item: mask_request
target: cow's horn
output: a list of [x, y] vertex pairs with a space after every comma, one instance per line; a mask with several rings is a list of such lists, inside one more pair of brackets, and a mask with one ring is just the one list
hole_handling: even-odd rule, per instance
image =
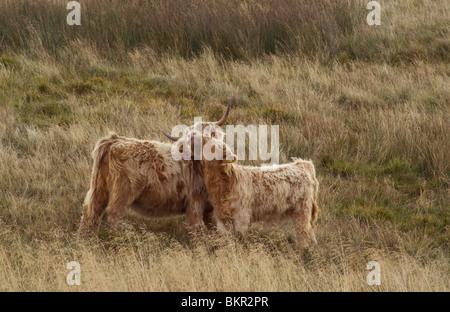
[[220, 126], [224, 124], [225, 123], [229, 113], [231, 105], [231, 100], [229, 100], [228, 103], [227, 108], [224, 114], [220, 120], [215, 123], [215, 125]]
[[180, 137], [175, 137], [168, 134], [163, 130], [162, 129], [163, 134], [168, 138], [173, 141], [178, 141]]

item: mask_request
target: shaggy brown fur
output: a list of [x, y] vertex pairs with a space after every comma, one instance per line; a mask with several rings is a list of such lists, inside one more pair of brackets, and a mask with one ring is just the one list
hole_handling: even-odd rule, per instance
[[[227, 146], [218, 140], [204, 137], [203, 144], [210, 140], [214, 140], [216, 145], [223, 150], [223, 160], [206, 160], [203, 153], [202, 164], [204, 168], [204, 179], [208, 192], [210, 201], [214, 208], [214, 214], [217, 219], [218, 231], [227, 232], [232, 229], [240, 234], [246, 232], [251, 222], [258, 221], [274, 222], [284, 217], [290, 217], [294, 223], [297, 239], [297, 243], [300, 248], [304, 247], [309, 243], [316, 244], [314, 225], [318, 214], [317, 197], [319, 184], [315, 175], [315, 169], [311, 161], [298, 160], [290, 164], [262, 167], [243, 166], [231, 163], [237, 160]], [[232, 160], [226, 160], [227, 153], [232, 156]]]
[[215, 224], [212, 215], [212, 206], [208, 201], [207, 193], [203, 180], [203, 172], [200, 161], [183, 160], [175, 161], [171, 154], [171, 144], [122, 137], [112, 133], [107, 137], [99, 140], [93, 152], [94, 163], [92, 173], [91, 188], [87, 194], [83, 208], [83, 214], [79, 231], [82, 234], [98, 227], [101, 216], [106, 213], [108, 225], [112, 228], [116, 228], [119, 220], [129, 208], [140, 214], [148, 217], [155, 216], [161, 216], [186, 213], [189, 225], [194, 229], [198, 229], [204, 222], [209, 228]]

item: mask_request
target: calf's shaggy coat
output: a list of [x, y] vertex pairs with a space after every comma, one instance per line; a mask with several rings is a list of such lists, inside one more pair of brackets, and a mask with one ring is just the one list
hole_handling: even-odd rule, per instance
[[[232, 154], [228, 147], [217, 140], [211, 139], [217, 141], [214, 146], [223, 149], [223, 160], [206, 160], [203, 156], [202, 163], [204, 170], [204, 181], [208, 191], [209, 199], [214, 208], [214, 214], [217, 219], [217, 227], [219, 231], [228, 231], [232, 229], [240, 234], [246, 232], [251, 222], [258, 221], [275, 222], [284, 217], [290, 217], [293, 222], [297, 238], [297, 243], [300, 248], [316, 243], [314, 227], [318, 212], [317, 199], [319, 183], [316, 178], [314, 165], [310, 161], [298, 160], [290, 164], [262, 167], [243, 166], [232, 163], [236, 160], [236, 156]], [[226, 160], [227, 154], [232, 156], [232, 160]]]

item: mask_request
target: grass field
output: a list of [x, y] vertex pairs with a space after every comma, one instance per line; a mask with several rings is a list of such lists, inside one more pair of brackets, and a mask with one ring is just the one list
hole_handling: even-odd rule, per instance
[[[92, 0], [82, 7], [82, 26], [66, 26], [66, 1], [3, 1], [0, 5], [0, 196], [0, 291], [438, 291], [450, 291], [449, 241], [450, 191], [450, 68], [449, 3], [423, 0], [382, 1], [382, 25], [370, 27], [365, 23], [365, 1], [289, 1], [191, 1], [129, 1], [127, 11], [122, 1], [111, 1], [107, 7]], [[210, 236], [191, 238], [184, 216], [146, 220], [129, 213], [121, 232], [113, 235], [104, 230], [86, 240], [76, 237], [83, 199], [88, 190], [92, 162], [90, 154], [97, 140], [111, 131], [130, 137], [165, 140], [160, 132], [178, 124], [192, 125], [195, 115], [211, 121], [220, 117], [228, 98], [234, 98], [228, 124], [278, 124], [280, 128], [280, 162], [287, 162], [294, 156], [313, 160], [320, 184], [316, 248], [300, 251], [294, 248], [294, 232], [289, 222], [271, 227], [255, 225], [243, 239], [228, 240]], [[71, 260], [80, 261], [82, 286], [67, 286], [67, 264]], [[381, 286], [368, 286], [366, 263], [377, 260], [381, 266]]]

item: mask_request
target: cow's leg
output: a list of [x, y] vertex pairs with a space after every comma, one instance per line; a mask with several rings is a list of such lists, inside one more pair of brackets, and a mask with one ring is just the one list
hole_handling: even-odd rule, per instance
[[136, 197], [129, 184], [123, 181], [128, 181], [122, 177], [118, 177], [111, 190], [108, 204], [106, 208], [107, 223], [109, 227], [112, 232], [116, 231], [119, 227], [120, 221], [125, 213], [130, 207]]
[[232, 220], [229, 218], [224, 218], [226, 219], [221, 219], [217, 220], [217, 232], [222, 235], [226, 235], [225, 236], [230, 234], [232, 229]]
[[85, 235], [91, 231], [97, 231], [99, 226], [101, 216], [104, 214], [108, 201], [108, 195], [106, 190], [96, 189], [98, 190], [90, 190], [87, 195], [83, 208], [81, 220], [80, 225], [78, 232], [81, 236]]
[[217, 222], [214, 216], [213, 207], [209, 202], [206, 202], [205, 204], [205, 208], [203, 214], [203, 222], [207, 228], [207, 229], [211, 231], [215, 230], [217, 226]]
[[[291, 218], [295, 229], [297, 241], [297, 246], [301, 249], [309, 245], [316, 244], [316, 240], [314, 232], [310, 222], [311, 216], [311, 211], [308, 209], [300, 209], [291, 214]], [[300, 208], [305, 208], [306, 206], [305, 204]]]
[[108, 226], [113, 233], [118, 230], [120, 226], [120, 222], [123, 216], [132, 203], [128, 198], [122, 198], [115, 196], [110, 201], [107, 206], [106, 210], [107, 222]]
[[220, 235], [228, 235], [231, 233], [233, 226], [233, 221], [231, 217], [232, 216], [226, 216], [219, 213], [217, 209], [214, 209], [213, 214], [213, 216], [216, 221], [217, 227], [216, 225], [217, 231]]
[[205, 207], [205, 201], [203, 197], [201, 196], [194, 196], [194, 199], [189, 202], [188, 205], [186, 213], [187, 213], [187, 220], [193, 234], [196, 235], [200, 234], [202, 229], [204, 215]]
[[233, 216], [233, 227], [236, 234], [242, 235], [246, 233], [250, 225], [250, 214], [246, 211], [243, 209], [235, 209], [236, 213]]

